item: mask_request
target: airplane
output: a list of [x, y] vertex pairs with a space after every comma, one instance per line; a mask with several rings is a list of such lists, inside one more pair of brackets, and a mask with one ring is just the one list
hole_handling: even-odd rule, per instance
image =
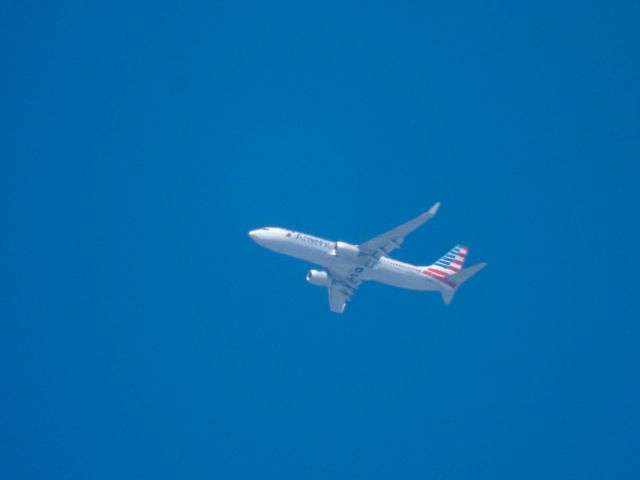
[[402, 244], [406, 236], [435, 216], [440, 206], [438, 201], [431, 209], [417, 217], [387, 232], [361, 244], [355, 245], [341, 241], [332, 241], [299, 232], [277, 227], [267, 227], [250, 231], [249, 236], [258, 244], [273, 251], [323, 266], [324, 270], [310, 269], [305, 279], [311, 284], [328, 288], [330, 311], [343, 314], [347, 302], [350, 301], [356, 289], [365, 281], [374, 281], [393, 286], [407, 289], [440, 292], [444, 303], [449, 304], [459, 287], [467, 280], [486, 266], [486, 262], [462, 269], [469, 251], [467, 246], [457, 245], [433, 264], [428, 266], [417, 266], [395, 260], [389, 257], [390, 253]]

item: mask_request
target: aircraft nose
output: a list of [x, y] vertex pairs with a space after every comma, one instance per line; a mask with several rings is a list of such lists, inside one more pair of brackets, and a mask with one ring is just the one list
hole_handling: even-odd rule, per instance
[[257, 230], [253, 230], [248, 232], [249, 237], [255, 241], [258, 237], [258, 232]]

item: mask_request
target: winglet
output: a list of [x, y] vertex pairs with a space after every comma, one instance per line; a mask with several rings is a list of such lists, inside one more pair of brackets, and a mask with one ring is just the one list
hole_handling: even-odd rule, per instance
[[437, 212], [440, 206], [440, 202], [436, 202], [427, 213], [431, 214], [430, 215], [430, 216], [434, 216]]

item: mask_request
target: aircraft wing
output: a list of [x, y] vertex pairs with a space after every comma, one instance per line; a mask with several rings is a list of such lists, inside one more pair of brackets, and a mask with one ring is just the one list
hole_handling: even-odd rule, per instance
[[332, 281], [328, 289], [330, 308], [332, 312], [343, 313], [347, 302], [350, 301], [355, 291], [362, 282], [360, 276], [364, 270], [369, 268], [376, 263], [368, 255], [377, 259], [388, 254], [401, 245], [407, 235], [418, 228], [435, 215], [440, 205], [439, 201], [429, 210], [416, 218], [364, 243], [358, 246], [361, 252], [366, 255], [361, 256], [357, 264], [348, 269], [331, 268], [327, 270]]
[[359, 245], [360, 251], [364, 253], [372, 256], [377, 259], [390, 253], [401, 245], [407, 235], [415, 230], [434, 216], [439, 209], [440, 203], [438, 202], [432, 206], [430, 210], [422, 214], [416, 218], [366, 242]]
[[353, 293], [352, 289], [345, 288], [344, 286], [337, 282], [333, 282], [331, 286], [328, 287], [330, 310], [335, 313], [343, 313], [347, 303], [350, 299]]
[[358, 266], [348, 271], [340, 271], [333, 269], [327, 271], [332, 280], [332, 284], [328, 287], [329, 302], [331, 311], [337, 313], [343, 313], [347, 302], [350, 301], [356, 289], [362, 282], [358, 277], [364, 268]]

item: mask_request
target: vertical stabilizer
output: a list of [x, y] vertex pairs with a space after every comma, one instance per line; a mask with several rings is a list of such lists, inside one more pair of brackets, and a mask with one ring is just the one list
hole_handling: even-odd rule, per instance
[[461, 245], [457, 245], [439, 259], [433, 264], [427, 267], [426, 270], [430, 275], [440, 279], [444, 279], [461, 271], [468, 253], [468, 247]]

